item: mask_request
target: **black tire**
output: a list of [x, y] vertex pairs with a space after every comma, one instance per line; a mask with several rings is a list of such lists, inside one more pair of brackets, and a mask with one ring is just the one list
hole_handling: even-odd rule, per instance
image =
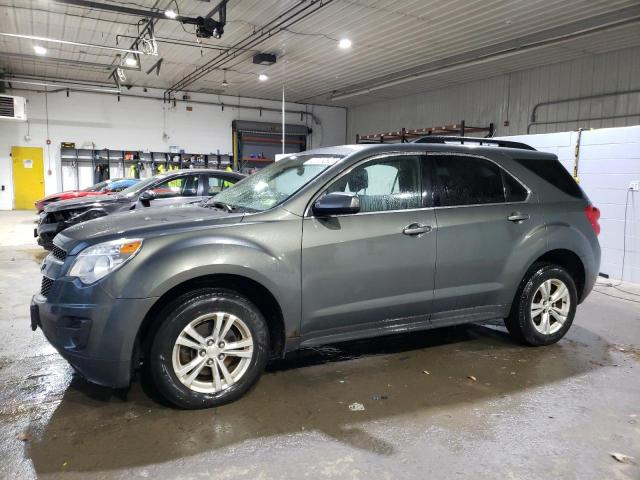
[[[175, 406], [185, 409], [198, 409], [220, 406], [238, 399], [256, 383], [264, 369], [269, 357], [269, 331], [263, 315], [249, 299], [235, 291], [216, 288], [204, 288], [185, 294], [169, 304], [162, 312], [160, 316], [162, 322], [153, 336], [148, 355], [148, 371], [155, 386], [160, 394]], [[172, 360], [174, 345], [178, 336], [189, 323], [203, 315], [219, 311], [227, 312], [241, 319], [248, 329], [253, 339], [253, 353], [246, 371], [239, 380], [230, 387], [211, 393], [196, 392], [181, 382], [174, 371]]]
[[[575, 315], [577, 304], [577, 291], [574, 280], [568, 271], [558, 265], [543, 263], [537, 263], [532, 266], [524, 277], [517, 291], [509, 316], [504, 321], [510, 335], [521, 343], [532, 346], [538, 346], [549, 345], [557, 342], [564, 336], [571, 326]], [[551, 334], [544, 334], [537, 330], [531, 315], [531, 304], [536, 292], [544, 281], [555, 279], [562, 281], [566, 286], [569, 293], [570, 303], [567, 317], [559, 330]]]

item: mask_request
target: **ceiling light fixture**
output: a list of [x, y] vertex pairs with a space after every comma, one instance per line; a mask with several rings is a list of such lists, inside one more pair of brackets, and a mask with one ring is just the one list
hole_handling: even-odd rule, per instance
[[170, 19], [175, 19], [177, 18], [177, 14], [174, 10], [170, 9], [169, 9], [164, 12], [164, 14], [165, 16]]
[[343, 38], [339, 40], [338, 45], [340, 49], [347, 49], [351, 48], [352, 44], [352, 42], [350, 39], [346, 38]]
[[47, 53], [47, 49], [39, 45], [36, 45], [33, 47], [36, 54], [40, 55], [44, 55]]
[[229, 85], [226, 79], [226, 69], [224, 69], [223, 72], [223, 80], [221, 86], [225, 88]]
[[138, 65], [138, 63], [135, 57], [127, 57], [125, 60], [125, 64], [128, 66], [134, 67]]
[[269, 78], [266, 74], [262, 73], [258, 76], [259, 81], [263, 82], [268, 80]]

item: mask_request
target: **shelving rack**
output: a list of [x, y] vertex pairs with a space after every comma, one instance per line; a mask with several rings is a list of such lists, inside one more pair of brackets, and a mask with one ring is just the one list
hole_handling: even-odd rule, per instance
[[454, 135], [464, 137], [470, 134], [480, 134], [485, 133], [485, 138], [493, 137], [495, 130], [494, 124], [490, 123], [487, 127], [468, 126], [463, 119], [460, 123], [454, 124], [414, 129], [407, 129], [403, 128], [398, 131], [360, 135], [356, 134], [356, 143], [362, 144], [379, 143], [407, 143], [414, 139], [430, 135]]
[[[90, 149], [61, 147], [61, 164], [60, 171], [62, 183], [62, 190], [73, 189], [77, 190], [88, 187], [96, 183], [94, 174], [98, 166], [103, 165], [107, 167], [103, 180], [111, 178], [135, 178], [133, 167], [138, 170], [139, 178], [146, 178], [163, 171], [178, 169], [198, 168], [225, 169], [233, 164], [233, 157], [228, 154], [204, 154], [168, 152], [146, 152], [138, 150]], [[81, 180], [80, 167], [91, 167], [90, 181]], [[73, 185], [68, 185], [69, 177], [72, 177]], [[87, 177], [86, 173], [83, 177]]]

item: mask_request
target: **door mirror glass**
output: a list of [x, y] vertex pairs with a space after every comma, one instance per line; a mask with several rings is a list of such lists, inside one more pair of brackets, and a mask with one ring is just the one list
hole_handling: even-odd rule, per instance
[[317, 216], [322, 216], [346, 214], [354, 214], [360, 212], [360, 203], [359, 198], [356, 193], [332, 192], [323, 196], [316, 201], [313, 206], [313, 213]]
[[149, 203], [151, 200], [155, 200], [156, 196], [156, 194], [152, 191], [154, 190], [148, 190], [146, 191], [141, 193], [140, 196], [140, 201]]

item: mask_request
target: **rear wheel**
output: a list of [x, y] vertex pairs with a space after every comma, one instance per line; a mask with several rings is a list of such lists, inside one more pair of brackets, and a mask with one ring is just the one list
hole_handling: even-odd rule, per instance
[[269, 344], [268, 330], [263, 316], [251, 301], [236, 292], [222, 289], [203, 289], [196, 292], [185, 295], [169, 305], [163, 314], [165, 318], [154, 336], [149, 357], [151, 376], [159, 392], [169, 401], [179, 407], [189, 409], [213, 407], [234, 401], [245, 393], [259, 378], [268, 360]]
[[561, 267], [556, 265], [538, 263], [533, 265], [523, 280], [517, 293], [509, 316], [505, 321], [505, 325], [512, 336], [523, 343], [534, 346], [553, 344], [561, 339], [569, 329], [574, 319], [577, 303], [577, 292], [575, 283], [568, 271]]

